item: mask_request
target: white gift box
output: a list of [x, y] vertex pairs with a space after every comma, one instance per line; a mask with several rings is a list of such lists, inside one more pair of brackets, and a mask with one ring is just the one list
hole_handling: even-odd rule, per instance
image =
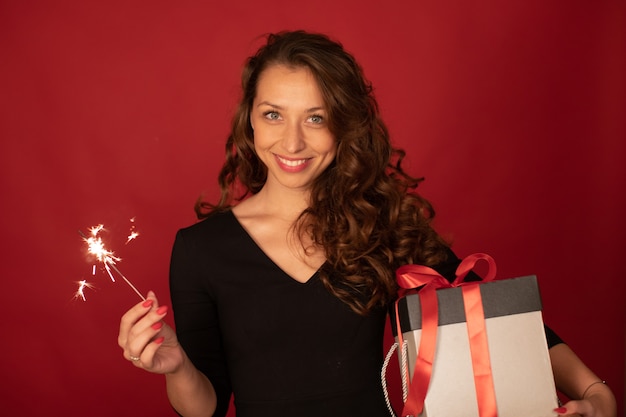
[[[555, 416], [554, 410], [558, 403], [541, 311], [541, 303], [536, 276], [518, 278], [478, 283], [482, 299], [497, 411], [499, 417], [542, 417]], [[479, 412], [461, 287], [437, 289], [439, 311], [436, 348], [431, 378], [421, 417], [437, 417], [446, 416], [479, 417]], [[412, 379], [421, 335], [422, 321], [419, 295], [415, 293], [402, 298], [398, 302], [398, 314], [403, 338], [408, 347], [408, 365]], [[392, 310], [392, 327], [397, 340], [395, 314]]]

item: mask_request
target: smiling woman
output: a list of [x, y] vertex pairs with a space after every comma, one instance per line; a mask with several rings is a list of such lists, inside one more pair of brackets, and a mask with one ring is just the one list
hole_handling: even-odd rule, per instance
[[[223, 195], [216, 206], [198, 205], [198, 215], [205, 220], [178, 232], [171, 259], [170, 285], [177, 332], [162, 322], [168, 311], [150, 292], [147, 300], [134, 306], [122, 318], [118, 340], [127, 360], [148, 371], [165, 374], [169, 399], [176, 410], [186, 417], [226, 414], [232, 393], [238, 416], [383, 417], [388, 413], [379, 376], [383, 360], [382, 347], [387, 308], [397, 295], [396, 268], [408, 264], [429, 265], [451, 280], [459, 262], [447, 243], [431, 228], [432, 211], [429, 203], [414, 191], [419, 181], [406, 174], [401, 165], [404, 153], [393, 147], [370, 86], [353, 56], [325, 35], [296, 31], [270, 35], [266, 45], [247, 61], [242, 78], [244, 92], [226, 146], [228, 155], [219, 177]], [[555, 412], [607, 417], [615, 415], [615, 401], [611, 392], [552, 331], [546, 331], [557, 385], [576, 400]], [[244, 190], [243, 197], [234, 193], [240, 185]]]
[[[133, 364], [153, 372], [165, 373], [172, 405], [184, 416], [225, 415], [232, 392], [238, 416], [386, 416], [388, 412], [379, 378], [383, 357], [383, 339], [388, 303], [396, 297], [395, 267], [410, 262], [437, 264], [456, 261], [443, 240], [429, 227], [429, 204], [410, 190], [419, 183], [400, 168], [401, 153], [393, 148], [370, 87], [356, 61], [340, 44], [323, 35], [298, 31], [269, 35], [267, 44], [248, 60], [242, 75], [243, 95], [226, 146], [228, 155], [219, 177], [223, 196], [216, 206], [198, 205], [198, 215], [205, 220], [178, 233], [172, 256], [170, 283], [177, 333], [167, 326], [153, 327], [165, 316], [152, 293], [152, 303], [135, 305], [122, 319], [119, 341], [126, 358], [139, 357]], [[244, 196], [235, 194], [243, 186]]]
[[[286, 190], [272, 190], [273, 187], [283, 187], [299, 192], [306, 192], [314, 180], [334, 161], [337, 145], [326, 121], [327, 113], [324, 100], [316, 81], [308, 69], [301, 67], [292, 68], [282, 65], [275, 65], [267, 68], [260, 77], [250, 116], [250, 122], [254, 132], [254, 148], [258, 157], [268, 169], [268, 176], [262, 191], [254, 195], [251, 200], [267, 197], [274, 199], [278, 197]], [[306, 200], [302, 198], [302, 204], [306, 204]]]
[[[5, 317], [0, 367], [7, 382], [0, 393], [4, 416], [98, 417], [173, 416], [161, 377], [137, 370], [111, 346], [118, 332], [119, 315], [139, 298], [123, 284], [100, 276], [93, 291], [86, 291], [87, 302], [72, 300], [76, 282], [92, 276], [84, 244], [76, 229], [106, 223], [113, 238], [126, 236], [128, 219], [136, 216], [141, 238], [128, 245], [111, 243], [123, 260], [123, 271], [144, 295], [153, 288], [163, 304], [170, 303], [167, 275], [174, 234], [182, 226], [196, 223], [192, 203], [201, 194], [216, 206], [221, 192], [216, 177], [224, 161], [224, 145], [241, 95], [241, 70], [246, 58], [255, 54], [268, 32], [301, 27], [330, 34], [359, 59], [374, 91], [394, 143], [408, 151], [403, 167], [426, 180], [418, 190], [437, 206], [436, 230], [453, 242], [456, 254], [487, 252], [497, 260], [500, 277], [539, 275], [545, 320], [618, 396], [618, 416], [624, 416], [625, 361], [623, 252], [626, 233], [626, 200], [616, 190], [626, 190], [626, 53], [626, 2], [610, 0], [561, 2], [537, 0], [434, 1], [322, 0], [313, 2], [201, 1], [107, 1], [1, 1], [0, 5], [0, 180], [3, 289], [0, 298]], [[337, 120], [335, 103], [363, 97], [317, 81], [328, 103], [326, 123]], [[244, 190], [260, 191], [266, 177], [264, 165], [254, 165], [249, 185], [232, 190], [232, 206]], [[259, 313], [273, 306], [255, 299], [257, 310], [246, 318], [246, 329], [273, 330]], [[335, 126], [332, 131], [340, 138], [336, 161], [354, 155], [340, 129], [352, 132], [360, 126]], [[399, 380], [390, 369], [392, 404], [401, 404]], [[344, 171], [354, 186], [358, 182], [345, 165], [330, 165]], [[184, 317], [182, 309], [170, 310], [164, 321], [173, 325], [172, 313]], [[247, 158], [255, 162], [251, 133]], [[251, 262], [241, 253], [233, 265]], [[594, 384], [584, 396], [606, 387]], [[388, 332], [385, 351], [393, 341]], [[266, 374], [283, 372], [277, 366]]]

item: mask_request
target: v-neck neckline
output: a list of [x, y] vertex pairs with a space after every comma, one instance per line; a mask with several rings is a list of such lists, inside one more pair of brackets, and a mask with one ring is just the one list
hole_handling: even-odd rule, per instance
[[318, 278], [321, 269], [325, 263], [320, 266], [306, 281], [299, 281], [289, 274], [276, 263], [259, 245], [256, 241], [250, 234], [247, 229], [243, 226], [237, 217], [231, 209], [228, 213], [238, 228], [246, 238], [259, 253], [279, 271], [287, 278], [294, 283], [298, 285], [306, 285], [314, 281]]

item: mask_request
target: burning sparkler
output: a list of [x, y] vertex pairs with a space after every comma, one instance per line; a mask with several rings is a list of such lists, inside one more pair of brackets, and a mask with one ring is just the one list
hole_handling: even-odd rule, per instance
[[[117, 273], [126, 283], [129, 286], [137, 293], [142, 300], [146, 299], [129, 280], [124, 275], [115, 265], [118, 262], [122, 259], [114, 255], [114, 253], [106, 248], [99, 234], [105, 227], [101, 224], [89, 229], [90, 233], [89, 237], [79, 230], [79, 233], [88, 246], [88, 252], [94, 255], [98, 261], [102, 262], [105, 269], [111, 280], [115, 283], [115, 279], [113, 272]], [[85, 281], [79, 282], [80, 286], [76, 294], [85, 300], [83, 289], [90, 285]], [[138, 233], [133, 236], [132, 229], [131, 234], [134, 240]], [[95, 275], [95, 264], [92, 273]], [[130, 235], [127, 244], [131, 239]]]

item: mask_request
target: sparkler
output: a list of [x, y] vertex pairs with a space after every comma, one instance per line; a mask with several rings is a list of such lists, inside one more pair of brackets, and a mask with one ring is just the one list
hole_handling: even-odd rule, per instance
[[[94, 255], [98, 261], [102, 263], [107, 273], [112, 281], [115, 282], [115, 278], [113, 272], [117, 273], [136, 294], [143, 300], [145, 300], [145, 298], [122, 272], [114, 265], [122, 259], [114, 255], [114, 253], [106, 248], [102, 239], [98, 236], [99, 232], [103, 230], [105, 226], [101, 225], [95, 226], [89, 229], [90, 233], [89, 237], [79, 230], [79, 233], [88, 246], [88, 252]], [[79, 282], [80, 286], [76, 293], [76, 296], [85, 299], [83, 290], [90, 285], [83, 280]], [[139, 235], [131, 229], [131, 234], [128, 238], [127, 243]], [[95, 264], [92, 273], [95, 275]]]

